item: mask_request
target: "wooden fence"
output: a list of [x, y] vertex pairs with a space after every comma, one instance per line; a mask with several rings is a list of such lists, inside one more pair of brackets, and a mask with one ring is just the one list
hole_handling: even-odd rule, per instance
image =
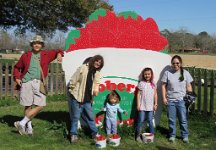
[[[185, 68], [191, 73], [192, 77], [193, 75], [194, 81], [192, 85], [194, 90], [197, 94], [197, 99], [195, 104], [192, 109], [197, 111], [212, 115], [215, 113], [216, 105], [216, 95], [215, 91], [216, 87], [216, 70], [211, 70], [195, 68]], [[49, 95], [58, 94], [65, 94], [66, 92], [65, 80], [64, 76], [64, 72], [62, 71], [61, 64], [55, 63], [51, 63], [47, 80], [48, 89]], [[13, 68], [14, 64], [7, 64], [9, 63], [4, 64], [0, 63], [0, 68], [3, 68], [0, 72], [0, 98], [9, 96], [13, 97], [17, 95], [16, 91], [14, 90], [15, 84], [13, 80], [12, 73]]]
[[186, 68], [191, 74], [194, 80], [194, 81], [192, 85], [195, 92], [196, 92], [197, 96], [196, 102], [192, 109], [192, 110], [196, 110], [196, 111], [205, 113], [205, 114], [209, 113], [211, 116], [215, 113], [216, 105], [216, 91], [215, 93], [216, 85], [216, 70], [212, 70], [197, 68]]
[[[65, 84], [64, 72], [62, 71], [61, 64], [57, 63], [51, 63], [49, 67], [49, 71], [48, 76], [46, 80], [48, 87], [48, 95], [61, 94], [65, 94], [66, 87]], [[7, 64], [9, 63], [4, 64], [0, 63], [0, 68], [2, 68], [2, 70], [0, 72], [0, 98], [9, 96], [13, 97], [18, 95], [16, 94], [18, 94], [16, 90], [14, 90], [16, 85], [14, 81], [13, 82], [13, 77], [12, 73], [14, 64]]]

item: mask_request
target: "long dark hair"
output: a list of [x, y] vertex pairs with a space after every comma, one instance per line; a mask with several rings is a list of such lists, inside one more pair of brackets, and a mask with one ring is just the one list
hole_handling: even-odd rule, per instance
[[[93, 70], [95, 70], [95, 69], [98, 70], [99, 71], [103, 68], [104, 64], [104, 60], [102, 56], [100, 55], [96, 55], [92, 57], [89, 61], [89, 68]], [[101, 64], [99, 68], [96, 69], [97, 68], [94, 68], [94, 62], [97, 61], [98, 61], [101, 60]]]
[[172, 63], [174, 59], [178, 59], [181, 64], [180, 67], [180, 75], [179, 80], [181, 83], [184, 79], [184, 70], [182, 66], [183, 60], [182, 62], [182, 58], [178, 55], [176, 55], [172, 57], [171, 62]]
[[89, 62], [92, 57], [90, 57], [86, 58], [83, 62], [83, 64], [85, 64], [89, 63]]

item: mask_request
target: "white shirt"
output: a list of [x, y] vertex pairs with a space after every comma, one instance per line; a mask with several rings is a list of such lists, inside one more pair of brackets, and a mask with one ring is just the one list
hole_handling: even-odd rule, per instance
[[139, 89], [141, 93], [140, 102], [140, 110], [149, 111], [153, 111], [154, 99], [154, 92], [156, 88], [155, 85], [154, 85], [151, 83], [143, 81], [141, 81], [138, 85], [138, 89]]

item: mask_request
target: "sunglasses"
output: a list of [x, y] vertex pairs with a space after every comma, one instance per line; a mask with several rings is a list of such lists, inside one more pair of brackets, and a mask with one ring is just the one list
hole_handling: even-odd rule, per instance
[[178, 62], [173, 63], [171, 64], [173, 65], [177, 64], [177, 65], [181, 63]]

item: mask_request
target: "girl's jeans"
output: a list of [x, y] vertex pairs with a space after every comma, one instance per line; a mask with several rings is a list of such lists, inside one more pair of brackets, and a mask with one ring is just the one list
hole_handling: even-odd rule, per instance
[[149, 126], [150, 133], [154, 134], [153, 118], [153, 111], [139, 111], [138, 116], [136, 131], [136, 134], [138, 137], [141, 131], [142, 125], [146, 117], [147, 117], [148, 122]]

